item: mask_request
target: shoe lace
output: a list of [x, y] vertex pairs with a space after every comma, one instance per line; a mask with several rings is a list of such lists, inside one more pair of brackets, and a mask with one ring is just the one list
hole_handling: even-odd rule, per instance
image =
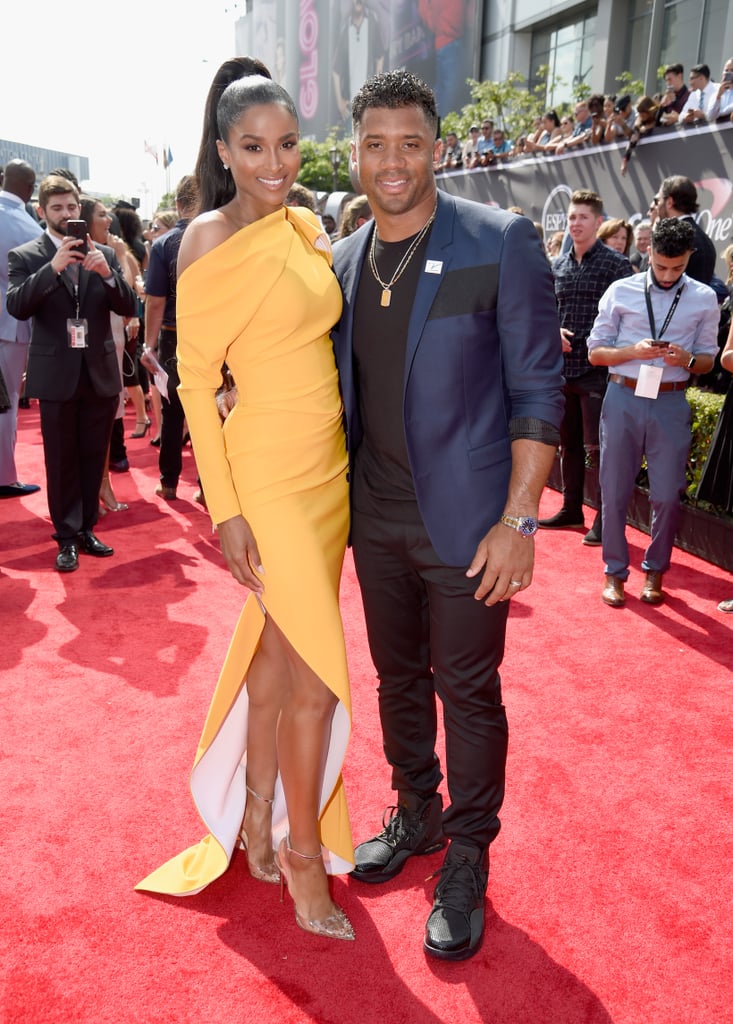
[[378, 838], [392, 845], [396, 845], [409, 836], [410, 828], [410, 818], [417, 817], [399, 805], [393, 805], [386, 808], [383, 814], [383, 829]]
[[485, 883], [482, 868], [462, 858], [444, 863], [440, 869], [429, 876], [427, 880], [440, 876], [440, 880], [436, 886], [434, 896], [435, 902], [446, 905], [469, 912], [483, 892]]

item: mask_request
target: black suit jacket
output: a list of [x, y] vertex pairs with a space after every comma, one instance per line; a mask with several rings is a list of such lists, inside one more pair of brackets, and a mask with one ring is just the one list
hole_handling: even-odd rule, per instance
[[690, 214], [679, 219], [690, 222], [695, 231], [694, 251], [690, 257], [686, 272], [688, 276], [708, 286], [715, 272], [717, 257], [715, 245], [707, 234]]
[[98, 245], [110, 267], [115, 282], [106, 284], [98, 273], [79, 270], [79, 316], [88, 322], [87, 349], [73, 349], [69, 346], [67, 320], [76, 316], [74, 289], [68, 273], [56, 275], [50, 263], [57, 249], [45, 231], [37, 238], [9, 252], [9, 283], [6, 302], [8, 311], [19, 320], [33, 319], [26, 378], [26, 396], [64, 402], [76, 392], [83, 362], [86, 366], [95, 392], [101, 396], [112, 397], [121, 390], [122, 385], [110, 322], [110, 311], [129, 318], [137, 313], [137, 298], [125, 280], [118, 260], [110, 246]]

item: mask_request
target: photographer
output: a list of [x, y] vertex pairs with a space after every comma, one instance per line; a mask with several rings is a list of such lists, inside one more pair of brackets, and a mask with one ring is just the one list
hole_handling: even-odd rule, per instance
[[733, 58], [729, 58], [724, 67], [721, 82], [718, 88], [715, 99], [709, 113], [709, 118], [711, 122], [718, 120], [722, 121], [733, 120]]
[[660, 104], [657, 119], [659, 125], [666, 126], [674, 126], [678, 121], [681, 113], [689, 97], [689, 91], [684, 79], [684, 68], [682, 64], [676, 63], [666, 67], [663, 75], [665, 82], [666, 90]]
[[631, 96], [627, 94], [618, 98], [614, 106], [613, 113], [606, 126], [604, 137], [604, 142], [620, 141], [624, 138], [629, 139], [632, 134], [636, 118], [636, 114], [632, 105]]

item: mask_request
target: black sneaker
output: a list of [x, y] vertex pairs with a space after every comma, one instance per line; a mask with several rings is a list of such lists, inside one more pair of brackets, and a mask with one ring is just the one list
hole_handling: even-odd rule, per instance
[[484, 927], [484, 901], [488, 877], [488, 853], [475, 846], [452, 840], [440, 873], [440, 880], [435, 890], [433, 907], [426, 924], [424, 943], [424, 950], [434, 957], [451, 960], [462, 960], [473, 956], [478, 950], [482, 939]]
[[437, 793], [426, 800], [421, 800], [412, 794], [404, 794], [399, 805], [387, 808], [383, 817], [384, 830], [373, 838], [358, 845], [355, 851], [356, 865], [350, 876], [363, 882], [376, 883], [387, 881], [399, 873], [410, 856], [430, 854], [442, 848], [446, 844], [442, 831], [442, 797]]

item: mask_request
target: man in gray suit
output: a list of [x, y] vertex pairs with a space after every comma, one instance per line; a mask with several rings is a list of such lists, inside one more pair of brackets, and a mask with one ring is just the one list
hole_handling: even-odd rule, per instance
[[33, 168], [23, 160], [15, 159], [8, 163], [4, 171], [3, 188], [0, 192], [0, 370], [8, 391], [10, 406], [0, 417], [0, 498], [20, 497], [39, 491], [39, 485], [19, 483], [15, 461], [18, 403], [27, 362], [30, 333], [30, 324], [17, 321], [6, 309], [6, 297], [8, 286], [8, 254], [10, 250], [33, 239], [43, 231], [40, 225], [26, 212], [26, 204], [32, 196], [36, 177]]
[[62, 573], [77, 570], [79, 549], [98, 558], [112, 555], [114, 550], [97, 539], [92, 531], [98, 519], [99, 494], [113, 423], [122, 384], [110, 324], [110, 310], [128, 318], [137, 312], [137, 298], [125, 279], [112, 248], [95, 244], [87, 234], [86, 241], [67, 235], [67, 223], [80, 217], [79, 195], [73, 184], [64, 177], [51, 175], [43, 179], [39, 188], [39, 204], [47, 225], [45, 232], [9, 253], [8, 311], [19, 320], [33, 318], [26, 384], [27, 396], [39, 398], [49, 510], [59, 548], [55, 568]]

